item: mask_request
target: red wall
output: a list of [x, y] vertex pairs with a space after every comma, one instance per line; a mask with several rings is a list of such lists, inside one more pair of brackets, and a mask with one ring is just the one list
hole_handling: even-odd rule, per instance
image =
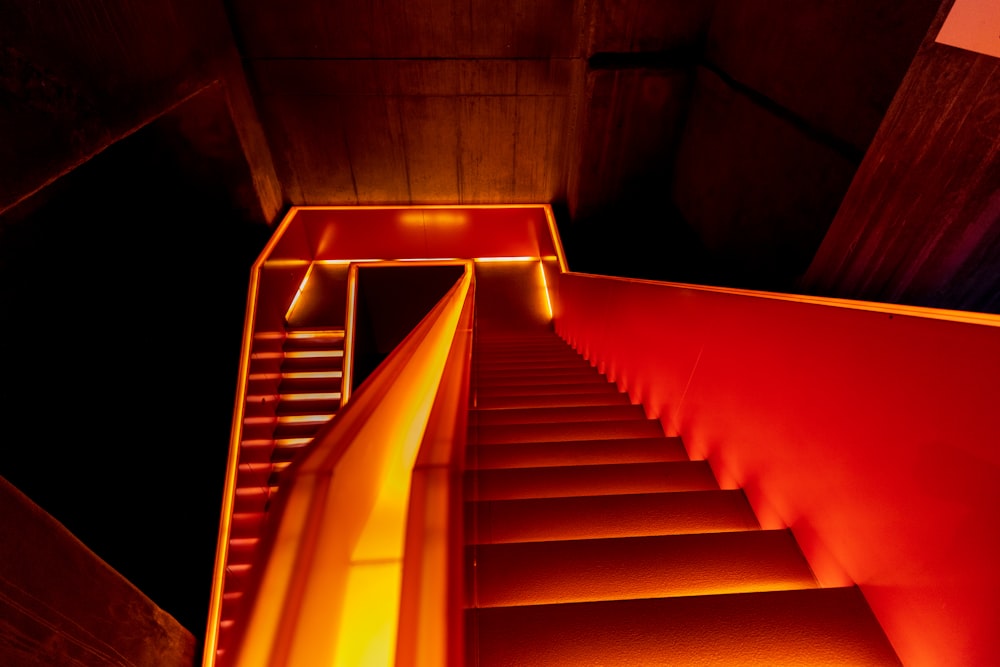
[[743, 486], [764, 527], [790, 526], [823, 585], [859, 584], [904, 664], [915, 666], [1000, 664], [1000, 535], [996, 519], [1000, 506], [1000, 317], [982, 316], [980, 325], [903, 314], [810, 304], [741, 293], [563, 273], [557, 281], [556, 330], [663, 423], [668, 433], [681, 435], [692, 458], [707, 458], [724, 487]]

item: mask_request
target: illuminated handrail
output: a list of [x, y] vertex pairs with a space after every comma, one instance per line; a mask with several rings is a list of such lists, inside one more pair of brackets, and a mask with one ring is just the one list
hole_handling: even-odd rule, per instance
[[[461, 278], [320, 433], [311, 449], [286, 471], [254, 569], [259, 576], [251, 592], [233, 665], [282, 667], [294, 665], [391, 664], [399, 609], [406, 513], [412, 471], [463, 315], [467, 311], [473, 276], [469, 263]], [[449, 381], [443, 394], [454, 391]]]
[[408, 515], [399, 628], [397, 636], [396, 667], [458, 666], [464, 663], [463, 600], [464, 575], [463, 502], [463, 484], [464, 456], [467, 431], [474, 316], [474, 291], [473, 298], [467, 299], [423, 440], [414, 470]]

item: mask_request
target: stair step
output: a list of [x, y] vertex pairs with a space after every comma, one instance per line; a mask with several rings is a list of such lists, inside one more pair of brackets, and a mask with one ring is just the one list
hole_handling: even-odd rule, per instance
[[719, 489], [707, 461], [677, 461], [671, 462], [483, 470], [465, 473], [465, 499], [470, 500], [508, 500], [522, 498], [545, 498], [702, 490]]
[[532, 380], [536, 378], [563, 379], [575, 379], [579, 377], [599, 377], [606, 381], [608, 380], [596, 370], [588, 365], [582, 363], [570, 366], [517, 368], [474, 369], [474, 375], [477, 384], [488, 384], [496, 381], [517, 378]]
[[277, 386], [277, 393], [282, 394], [293, 394], [302, 393], [340, 391], [342, 386], [342, 370], [328, 370], [326, 371], [313, 371], [287, 372], [282, 374], [280, 382]]
[[502, 500], [467, 502], [465, 513], [465, 534], [467, 542], [485, 544], [697, 533], [754, 530], [759, 528], [758, 522], [742, 490], [705, 490], [655, 493]]
[[313, 438], [318, 432], [332, 417], [328, 416], [322, 420], [318, 418], [322, 416], [315, 416], [317, 419], [309, 421], [296, 422], [288, 421], [283, 422], [279, 421], [275, 428], [273, 433], [276, 440], [285, 439]]
[[560, 603], [812, 588], [818, 584], [789, 530], [757, 531], [484, 545], [466, 547], [466, 570], [471, 578], [467, 588], [473, 591], [470, 606], [487, 607]]
[[313, 371], [323, 371], [342, 370], [343, 356], [343, 350], [297, 350], [284, 353], [281, 368], [282, 372]]
[[586, 422], [628, 420], [646, 420], [644, 408], [639, 405], [625, 404], [627, 405], [607, 405], [517, 408], [501, 409], [472, 409], [469, 414], [469, 426], [479, 426], [558, 423], [569, 422]]
[[337, 392], [315, 392], [284, 394], [280, 395], [280, 402], [277, 407], [276, 414], [280, 416], [318, 414], [329, 415], [335, 414], [340, 408], [341, 393]]
[[624, 463], [659, 462], [687, 460], [687, 454], [680, 438], [654, 437], [615, 440], [574, 441], [472, 446], [467, 449], [467, 466], [471, 469], [519, 468]]
[[265, 512], [269, 504], [270, 499], [276, 491], [276, 488], [267, 486], [255, 486], [251, 487], [237, 488], [234, 501], [234, 512], [243, 513], [261, 513]]
[[480, 410], [493, 410], [519, 408], [561, 407], [570, 407], [596, 405], [631, 405], [631, 400], [627, 394], [618, 392], [616, 388], [614, 392], [608, 392], [585, 394], [551, 394], [519, 396], [487, 396], [477, 395], [476, 400], [476, 407]]
[[611, 666], [758, 665], [901, 665], [863, 596], [857, 587], [752, 593], [476, 609], [466, 611], [467, 664], [488, 667], [542, 665], [549, 667]]
[[556, 334], [517, 336], [503, 336], [480, 333], [477, 337], [477, 349], [486, 351], [491, 350], [520, 350], [540, 348], [551, 348], [566, 349], [571, 347]]
[[476, 390], [505, 387], [512, 387], [530, 385], [563, 385], [583, 383], [606, 385], [610, 384], [606, 378], [595, 371], [592, 370], [570, 374], [542, 374], [534, 375], [518, 374], [476, 378]]
[[592, 367], [588, 360], [568, 349], [562, 352], [554, 352], [538, 353], [533, 355], [515, 354], [473, 354], [473, 369], [478, 370], [527, 369], [542, 367], [556, 368], [573, 367]]
[[617, 395], [621, 393], [615, 384], [607, 382], [588, 382], [584, 383], [561, 381], [550, 383], [505, 384], [489, 387], [475, 387], [474, 393], [478, 400], [485, 398], [508, 397], [530, 397], [584, 395]]
[[303, 330], [292, 330], [288, 332], [283, 342], [283, 349], [287, 351], [296, 350], [321, 349], [343, 349], [345, 333], [343, 329], [333, 330]]
[[641, 419], [629, 419], [597, 422], [569, 422], [533, 424], [517, 424], [483, 425], [469, 431], [469, 445], [486, 445], [512, 443], [547, 442], [563, 442], [573, 440], [592, 440], [660, 437], [664, 435], [661, 425], [657, 420]]
[[253, 555], [260, 541], [259, 537], [238, 537], [230, 539], [229, 544], [227, 562], [231, 564], [240, 563], [248, 563], [252, 562]]

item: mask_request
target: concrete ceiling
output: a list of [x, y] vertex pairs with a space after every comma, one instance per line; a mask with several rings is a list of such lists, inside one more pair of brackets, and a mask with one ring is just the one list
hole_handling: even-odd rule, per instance
[[226, 7], [286, 200], [293, 204], [478, 203], [552, 202], [560, 207], [571, 264], [590, 271], [787, 290], [808, 266], [939, 4], [938, 0], [819, 2], [731, 0], [580, 0], [489, 2], [478, 0], [363, 0], [347, 3], [301, 0], [291, 3], [231, 0]]

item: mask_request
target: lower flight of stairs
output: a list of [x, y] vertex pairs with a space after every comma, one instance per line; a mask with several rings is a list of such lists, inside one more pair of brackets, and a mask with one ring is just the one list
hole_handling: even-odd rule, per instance
[[480, 667], [542, 665], [899, 665], [895, 653], [857, 587], [821, 589], [789, 530], [762, 530], [741, 490], [721, 490], [706, 461], [690, 461], [679, 438], [665, 437], [661, 427], [553, 333], [478, 335], [473, 352], [473, 394], [465, 484], [467, 665]]
[[247, 588], [255, 550], [261, 536], [270, 501], [276, 491], [280, 474], [313, 439], [319, 429], [333, 418], [341, 403], [344, 330], [340, 329], [290, 329], [286, 331], [258, 333], [253, 341], [244, 410], [237, 479], [224, 586], [217, 655], [218, 665], [227, 664], [224, 658], [234, 623]]

